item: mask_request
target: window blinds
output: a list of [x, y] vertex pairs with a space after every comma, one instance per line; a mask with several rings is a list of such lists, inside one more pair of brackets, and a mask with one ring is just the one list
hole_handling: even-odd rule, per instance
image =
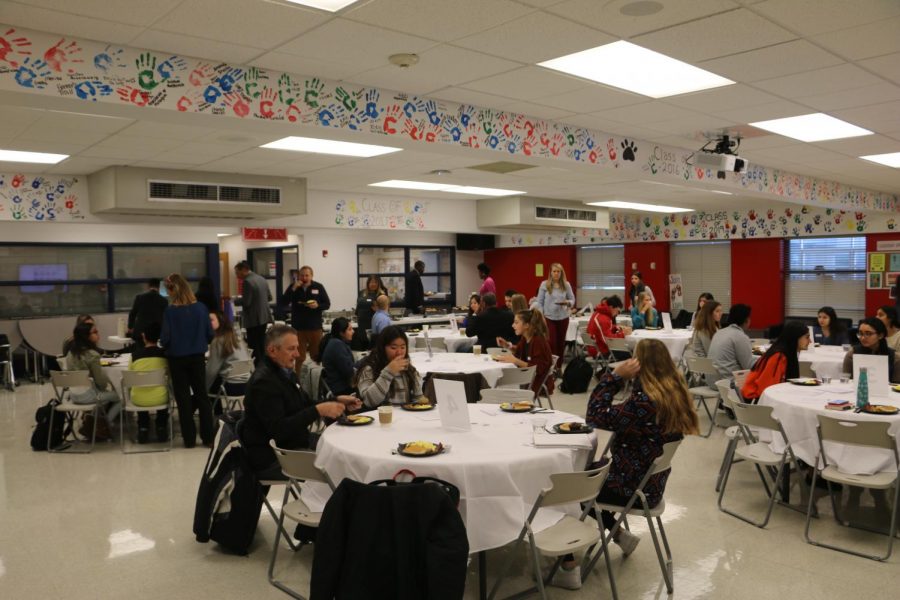
[[832, 305], [839, 317], [857, 320], [865, 316], [866, 245], [864, 236], [849, 237], [807, 238], [789, 240], [786, 281], [786, 316], [815, 316], [820, 307]]
[[623, 298], [625, 290], [624, 263], [624, 245], [606, 245], [604, 246], [580, 246], [578, 252], [578, 277], [579, 287], [576, 299], [581, 307], [587, 304], [596, 305], [603, 297], [616, 294]]
[[[723, 305], [723, 309], [727, 314], [731, 303], [731, 249], [730, 242], [713, 242], [691, 243], [672, 243], [670, 254], [670, 273], [681, 275], [685, 310], [692, 311], [696, 308], [697, 299], [702, 292], [712, 293], [715, 299]], [[653, 291], [658, 296], [660, 292]]]

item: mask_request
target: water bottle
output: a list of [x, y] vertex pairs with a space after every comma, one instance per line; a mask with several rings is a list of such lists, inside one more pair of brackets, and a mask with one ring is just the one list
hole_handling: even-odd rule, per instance
[[868, 387], [867, 368], [860, 367], [857, 386], [856, 406], [857, 410], [863, 410], [868, 404]]

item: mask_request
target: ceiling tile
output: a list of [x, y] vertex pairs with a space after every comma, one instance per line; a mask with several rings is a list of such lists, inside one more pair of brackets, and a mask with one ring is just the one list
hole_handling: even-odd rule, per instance
[[842, 59], [804, 40], [796, 40], [701, 62], [697, 66], [736, 81], [751, 82], [837, 65], [843, 63]]
[[142, 145], [134, 145], [129, 147], [121, 146], [109, 146], [97, 144], [79, 153], [79, 157], [93, 158], [116, 159], [130, 163], [137, 160], [143, 160], [152, 158], [160, 154], [160, 151], [154, 148]]
[[[152, 2], [140, 0], [28, 0], [28, 4], [52, 10], [52, 11], [70, 15], [74, 14], [95, 19], [109, 20], [143, 27], [147, 27], [178, 5], [183, 0], [156, 0]], [[33, 22], [32, 27], [43, 29]], [[3, 14], [5, 23], [6, 10]]]
[[38, 141], [65, 144], [71, 143], [85, 145], [85, 146], [95, 144], [102, 141], [110, 135], [108, 132], [98, 131], [89, 131], [81, 129], [71, 129], [56, 127], [46, 127], [39, 122], [32, 125], [16, 137], [15, 143], [18, 145], [24, 141]]
[[355, 8], [351, 7], [343, 16], [348, 19], [373, 25], [396, 31], [400, 31], [440, 41], [450, 41], [485, 30], [528, 13], [534, 9], [506, 0], [493, 0], [489, 3], [478, 0], [455, 0], [451, 3], [444, 0], [379, 0]]
[[111, 166], [123, 163], [117, 159], [90, 158], [79, 156], [75, 156], [65, 160], [60, 163], [53, 165], [46, 172], [77, 175], [85, 175], [90, 174]]
[[856, 61], [858, 65], [874, 72], [896, 83], [900, 83], [900, 53], [894, 53], [861, 61]]
[[215, 62], [228, 62], [244, 64], [263, 53], [262, 49], [242, 46], [225, 42], [214, 41], [185, 35], [153, 30], [146, 30], [135, 38], [132, 44], [138, 47], [170, 53], [206, 59]]
[[894, 101], [834, 111], [832, 115], [865, 128], [882, 133], [900, 132], [900, 99]]
[[108, 156], [110, 152], [114, 152], [118, 150], [128, 150], [134, 148], [139, 148], [150, 155], [166, 151], [173, 150], [181, 146], [183, 141], [174, 139], [164, 138], [151, 138], [144, 136], [134, 136], [118, 134], [109, 137], [100, 143], [91, 147], [103, 151], [103, 156]]
[[129, 136], [142, 136], [150, 138], [158, 138], [189, 141], [201, 136], [217, 132], [220, 130], [214, 128], [178, 125], [148, 121], [140, 121], [120, 132], [124, 135]]
[[844, 0], [770, 0], [753, 5], [753, 9], [762, 13], [770, 19], [805, 35], [813, 35], [887, 19], [900, 14], [900, 3], [889, 0], [855, 2]]
[[669, 104], [686, 108], [699, 112], [711, 112], [722, 107], [739, 108], [770, 103], [780, 100], [775, 96], [742, 84], [736, 84], [708, 90], [695, 92], [666, 98], [664, 101]]
[[275, 52], [269, 52], [252, 61], [251, 65], [275, 71], [281, 71], [296, 74], [329, 79], [337, 81], [345, 79], [363, 70], [352, 65], [338, 63], [314, 59], [308, 59], [294, 55]]
[[798, 37], [789, 31], [753, 13], [747, 9], [742, 8], [636, 37], [632, 41], [639, 45], [685, 61], [693, 63], [788, 41]]
[[[900, 152], [900, 145], [897, 141], [887, 137], [879, 135], [870, 135], [838, 140], [834, 140], [814, 143], [814, 145], [821, 148], [853, 157], [864, 155], [881, 154], [891, 152]], [[898, 172], [898, 183], [900, 183], [900, 172]]]
[[115, 117], [70, 112], [47, 110], [36, 125], [48, 129], [65, 129], [98, 132], [107, 134], [115, 132], [133, 124], [135, 120]]
[[592, 112], [591, 114], [614, 121], [641, 126], [653, 122], [692, 118], [700, 116], [697, 112], [674, 106], [658, 100], [646, 101], [612, 109]]
[[572, 112], [566, 110], [535, 103], [521, 101], [517, 101], [510, 104], [498, 105], [502, 110], [522, 114], [532, 117], [551, 120], [562, 119], [573, 114]]
[[559, 94], [585, 87], [588, 83], [581, 79], [557, 73], [540, 67], [533, 66], [518, 69], [507, 73], [470, 82], [464, 85], [465, 88], [525, 100], [532, 100], [539, 97], [544, 97], [551, 93]]
[[796, 101], [813, 107], [821, 111], [829, 111], [846, 108], [852, 108], [894, 100], [900, 98], [900, 86], [887, 83], [878, 83], [871, 85], [837, 91], [819, 95], [798, 97]]
[[[118, 23], [102, 18], [79, 16], [73, 14], [35, 6], [31, 6], [0, 0], [0, 18], [4, 24], [25, 28], [34, 28], [55, 34], [118, 44], [126, 44], [141, 32], [140, 27]], [[60, 3], [69, 4], [64, 0]]]
[[616, 0], [601, 2], [597, 0], [570, 0], [548, 7], [547, 12], [566, 17], [577, 23], [582, 23], [619, 37], [626, 38], [704, 17], [733, 9], [735, 5], [728, 0], [670, 0], [662, 3], [662, 10], [655, 14], [641, 17], [629, 16], [620, 12], [623, 5], [631, 3], [631, 0]]
[[873, 75], [851, 64], [844, 64], [837, 66], [781, 77], [755, 82], [753, 86], [787, 98], [796, 98], [856, 88], [879, 83], [879, 79]]
[[855, 60], [873, 57], [900, 51], [900, 17], [895, 17], [860, 26], [818, 35], [810, 38], [815, 42], [842, 56]]
[[439, 99], [485, 108], [502, 107], [514, 100], [510, 97], [494, 95], [457, 87], [448, 87], [443, 89], [435, 90], [429, 93], [429, 96]]
[[801, 104], [783, 100], [748, 107], [732, 107], [726, 104], [714, 109], [710, 109], [708, 113], [740, 123], [747, 123], [801, 115], [810, 113], [810, 108]]
[[663, 121], [648, 123], [648, 127], [663, 132], [690, 137], [696, 133], [713, 132], [720, 129], [732, 127], [737, 124], [733, 121], [712, 115], [707, 116], [699, 115], [697, 117], [676, 119], [667, 121]]
[[594, 112], [609, 108], [624, 106], [645, 101], [647, 97], [637, 94], [612, 88], [598, 84], [589, 84], [584, 87], [569, 91], [535, 98], [535, 102], [577, 113], [587, 113]]
[[[562, 18], [539, 12], [535, 12], [474, 35], [454, 41], [455, 45], [526, 63], [535, 63], [616, 41], [617, 38]], [[534, 43], [538, 38], [541, 43]]]

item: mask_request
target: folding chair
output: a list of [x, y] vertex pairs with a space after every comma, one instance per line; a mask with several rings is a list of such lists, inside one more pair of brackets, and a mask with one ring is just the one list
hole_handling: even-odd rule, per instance
[[[654, 508], [648, 508], [646, 498], [643, 490], [652, 476], [670, 469], [672, 460], [681, 440], [664, 444], [662, 454], [656, 458], [625, 506], [597, 503], [597, 509], [614, 512], [619, 515], [613, 527], [603, 538], [603, 552], [608, 548], [608, 542], [613, 539], [621, 525], [625, 523], [627, 529], [627, 515], [632, 514], [640, 514], [644, 516], [654, 544], [660, 568], [669, 594], [674, 593], [673, 566], [673, 558], [661, 517], [666, 507], [664, 497]], [[617, 590], [607, 556], [607, 566], [613, 598], [618, 599]], [[586, 570], [582, 569], [583, 579], [587, 577], [601, 553], [595, 553]], [[633, 506], [639, 499], [642, 507]], [[652, 520], [656, 518], [656, 527]]]
[[244, 396], [243, 394], [237, 395], [228, 395], [226, 383], [231, 384], [245, 384], [248, 380], [254, 369], [254, 361], [251, 359], [244, 361], [240, 361], [233, 363], [228, 371], [222, 379], [217, 393], [216, 400], [221, 406], [223, 412], [230, 412], [237, 409], [242, 409]]
[[[594, 364], [593, 367], [595, 372], [605, 372], [608, 368], [609, 359], [600, 350], [593, 337], [586, 333], [582, 333], [581, 336], [583, 352], [586, 360], [593, 360]], [[594, 348], [595, 353], [592, 358], [588, 349]]]
[[607, 344], [607, 346], [610, 352], [610, 362], [614, 362], [619, 359], [612, 352], [626, 353], [629, 358], [633, 355], [624, 338], [604, 338]]
[[[311, 511], [299, 495], [295, 495], [295, 499], [289, 502], [288, 497], [293, 491], [294, 487], [301, 482], [308, 481], [314, 481], [327, 484], [333, 490], [333, 485], [325, 472], [315, 466], [316, 453], [309, 451], [299, 451], [282, 449], [277, 446], [274, 440], [270, 440], [270, 445], [275, 453], [283, 472], [289, 479], [286, 486], [281, 508], [277, 522], [279, 533], [286, 534], [284, 523], [285, 516], [298, 524], [314, 528], [318, 527], [322, 513]], [[274, 568], [279, 547], [279, 535], [275, 535], [272, 554], [267, 573], [268, 579], [271, 584], [294, 598], [301, 600], [306, 600], [300, 593], [274, 578]], [[303, 544], [297, 545], [291, 544], [292, 549], [301, 549]]]
[[[741, 441], [747, 444], [753, 443], [743, 435], [743, 430], [737, 425], [732, 425], [726, 429], [725, 436], [728, 441], [717, 478], [715, 488], [715, 492], [719, 492], [725, 472], [729, 464], [729, 458], [734, 450]], [[721, 400], [726, 408], [732, 409], [732, 404], [736, 402], [741, 402], [740, 398], [736, 390], [731, 387], [732, 379], [723, 379], [716, 382], [716, 386], [719, 391]], [[738, 458], [732, 462], [740, 462], [743, 460]]]
[[[77, 404], [71, 401], [72, 388], [93, 389], [93, 382], [88, 371], [51, 371], [51, 384], [59, 404], [51, 411], [49, 427], [53, 432], [53, 420], [57, 412], [61, 413], [65, 421], [65, 426], [62, 444], [55, 449], [50, 447], [51, 436], [48, 436], [48, 452], [90, 453], [95, 446], [97, 429], [99, 418], [104, 414], [98, 402], [87, 404]], [[75, 418], [80, 413], [93, 415], [93, 427], [91, 435], [90, 445], [87, 450], [69, 450], [70, 445], [66, 443], [67, 434], [71, 433], [74, 442], [80, 446], [83, 442], [76, 435]]]
[[[602, 526], [592, 520], [588, 520], [588, 514], [596, 505], [596, 498], [607, 478], [610, 464], [600, 468], [581, 472], [550, 474], [551, 486], [542, 490], [532, 508], [518, 537], [513, 543], [505, 564], [487, 599], [493, 600], [516, 555], [516, 549], [527, 536], [532, 555], [537, 591], [546, 600], [546, 587], [559, 567], [565, 555], [584, 549], [591, 548], [600, 542], [602, 547], [600, 552], [604, 554], [612, 583], [612, 576], [606, 539], [602, 533]], [[540, 508], [564, 505], [583, 502], [584, 506], [579, 519], [568, 515], [553, 525], [537, 533], [532, 530], [533, 521]], [[541, 577], [540, 555], [558, 557], [546, 578]], [[515, 594], [515, 598], [534, 591], [533, 587], [526, 592]]]
[[[553, 409], [553, 405], [547, 384], [550, 379], [555, 377], [555, 368], [550, 368], [546, 373], [542, 381], [540, 386], [534, 396], [534, 400], [538, 406], [543, 406], [541, 399], [542, 397], [546, 399], [551, 409]], [[551, 355], [553, 362], [552, 364], [555, 365], [559, 357], [556, 355]]]
[[526, 386], [530, 388], [536, 373], [536, 366], [531, 366], [522, 368], [511, 368], [503, 369], [500, 377], [495, 387], [513, 386], [520, 389]]
[[447, 348], [445, 338], [441, 337], [435, 338], [428, 337], [428, 344], [426, 344], [426, 340], [424, 336], [420, 335], [415, 337], [415, 346], [417, 350], [426, 349], [429, 343], [433, 352], [447, 352]]
[[[135, 371], [127, 370], [122, 373], [123, 411], [120, 421], [120, 435], [122, 452], [126, 454], [168, 451], [172, 449], [174, 436], [173, 423], [173, 412], [172, 395], [169, 388], [167, 374], [164, 368], [150, 371]], [[126, 450], [125, 431], [125, 421], [128, 413], [148, 413], [165, 408], [168, 412], [168, 444], [162, 447], [152, 447], [142, 450]], [[146, 388], [161, 388], [165, 389], [167, 400], [165, 405], [147, 406], [139, 406], [134, 404], [132, 398], [132, 390], [137, 387]]]
[[533, 401], [534, 395], [531, 390], [525, 389], [509, 389], [488, 388], [480, 390], [480, 403], [487, 404], [498, 404], [506, 402], [513, 403], [523, 401]]
[[[817, 431], [819, 450], [814, 468], [811, 489], [815, 489], [815, 481], [819, 475], [826, 481], [836, 522], [844, 524], [840, 517], [831, 483], [875, 489], [888, 490], [894, 486], [893, 500], [890, 509], [891, 518], [888, 533], [887, 553], [883, 555], [872, 555], [847, 548], [813, 540], [810, 536], [810, 526], [814, 504], [813, 493], [809, 498], [804, 535], [807, 543], [878, 561], [885, 561], [890, 557], [894, 538], [897, 532], [897, 510], [900, 497], [900, 457], [898, 453], [896, 436], [888, 432], [892, 424], [888, 422], [853, 420], [822, 415], [817, 415], [818, 424]], [[824, 447], [825, 442], [868, 448], [887, 450], [893, 454], [895, 470], [881, 472], [870, 475], [841, 473], [836, 466], [830, 465]]]
[[17, 385], [13, 368], [13, 353], [11, 345], [5, 335], [1, 337], [7, 340], [5, 343], [0, 344], [0, 370], [2, 370], [3, 384], [6, 389], [14, 392]]
[[[735, 445], [729, 445], [726, 467], [719, 492], [717, 504], [721, 511], [761, 528], [766, 527], [775, 504], [781, 481], [785, 473], [790, 471], [791, 463], [801, 473], [800, 467], [789, 441], [779, 420], [772, 416], [773, 407], [747, 404], [731, 401], [731, 407], [735, 413], [738, 425], [745, 437], [751, 439], [753, 442], [739, 448]], [[774, 468], [776, 473], [771, 489], [766, 484], [766, 490], [769, 500], [764, 519], [760, 521], [755, 521], [723, 506], [723, 498], [732, 466], [735, 462], [735, 454], [741, 460], [750, 462], [757, 466], [764, 483], [767, 469], [758, 467]], [[781, 453], [776, 453], [771, 450], [768, 443], [758, 441], [750, 429], [750, 428], [765, 429], [780, 434], [785, 445], [785, 450]], [[801, 486], [806, 485], [801, 477]]]
[[815, 378], [816, 375], [812, 367], [812, 362], [808, 361], [799, 361], [799, 377], [804, 378]]
[[[689, 371], [692, 375], [702, 377], [707, 385], [694, 386], [689, 389], [690, 394], [697, 400], [697, 409], [702, 405], [710, 420], [710, 427], [704, 437], [709, 438], [716, 425], [715, 417], [718, 411], [718, 407], [720, 394], [718, 390], [711, 387], [710, 382], [716, 381], [719, 377], [711, 359], [698, 357], [687, 357]], [[713, 400], [713, 409], [711, 412], [708, 405], [708, 400]]]

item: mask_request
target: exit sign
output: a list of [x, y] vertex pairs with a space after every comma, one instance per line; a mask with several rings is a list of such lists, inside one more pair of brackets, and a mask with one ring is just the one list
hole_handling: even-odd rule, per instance
[[287, 241], [287, 233], [286, 228], [242, 228], [242, 237], [243, 241]]

